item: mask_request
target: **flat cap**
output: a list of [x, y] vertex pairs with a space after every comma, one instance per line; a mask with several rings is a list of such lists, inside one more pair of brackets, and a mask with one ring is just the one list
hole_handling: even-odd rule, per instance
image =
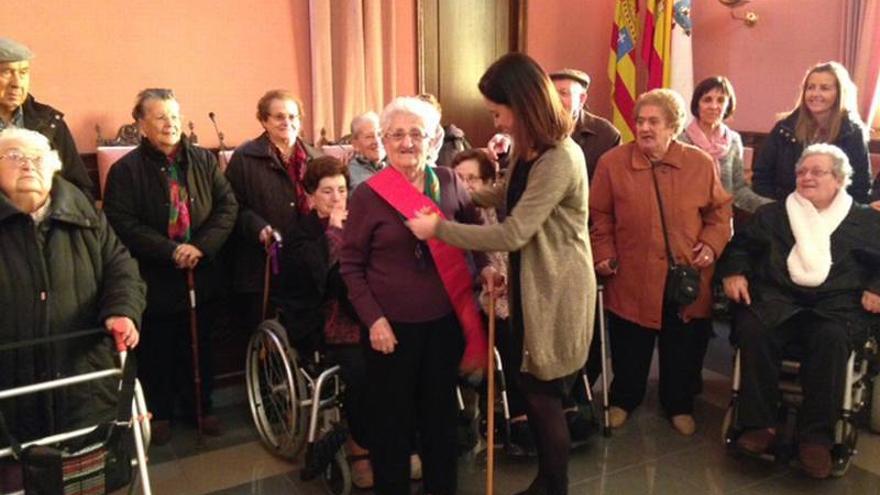
[[564, 68], [548, 74], [551, 80], [564, 79], [568, 79], [573, 80], [582, 84], [586, 87], [589, 87], [591, 83], [591, 77], [586, 73], [576, 69], [568, 68]]
[[16, 62], [30, 60], [34, 57], [33, 53], [24, 45], [16, 41], [9, 38], [0, 37], [0, 63]]

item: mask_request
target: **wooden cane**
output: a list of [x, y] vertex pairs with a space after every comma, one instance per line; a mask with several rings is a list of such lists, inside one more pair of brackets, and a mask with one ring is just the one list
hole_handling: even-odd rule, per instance
[[269, 299], [269, 289], [271, 278], [272, 251], [271, 249], [272, 241], [271, 237], [264, 243], [265, 253], [264, 281], [263, 288], [261, 322], [267, 320]]
[[197, 317], [196, 294], [194, 275], [194, 270], [191, 268], [187, 270], [186, 274], [190, 312], [190, 330], [192, 345], [193, 372], [195, 401], [195, 409], [197, 425], [198, 439], [200, 444], [203, 439], [203, 417], [201, 397], [202, 388], [200, 372], [200, 364], [198, 344], [198, 328]]
[[487, 376], [487, 404], [486, 408], [487, 420], [487, 463], [486, 494], [490, 495], [494, 494], [494, 444], [495, 422], [494, 406], [495, 404], [495, 365], [494, 361], [495, 357], [494, 351], [495, 333], [495, 293], [494, 280], [488, 280], [489, 295], [488, 312], [488, 353]]

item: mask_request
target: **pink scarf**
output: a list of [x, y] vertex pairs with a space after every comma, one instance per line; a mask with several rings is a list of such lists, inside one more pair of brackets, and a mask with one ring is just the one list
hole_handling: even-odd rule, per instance
[[687, 127], [685, 132], [693, 144], [709, 154], [713, 157], [716, 164], [716, 168], [720, 176], [720, 166], [719, 161], [728, 153], [731, 144], [730, 131], [726, 125], [721, 123], [716, 132], [709, 136], [706, 135], [700, 127], [695, 118]]

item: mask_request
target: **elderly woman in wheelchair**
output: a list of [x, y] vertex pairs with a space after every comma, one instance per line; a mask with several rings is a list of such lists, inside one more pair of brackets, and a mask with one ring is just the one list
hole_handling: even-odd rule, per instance
[[[266, 443], [285, 457], [295, 457], [304, 442], [307, 422], [310, 447], [316, 443], [315, 421], [319, 410], [337, 406], [338, 388], [344, 385], [341, 400], [349, 432], [348, 449], [351, 456], [351, 482], [358, 488], [371, 487], [373, 477], [365, 441], [367, 433], [364, 386], [364, 360], [360, 344], [362, 327], [348, 299], [345, 286], [339, 274], [338, 255], [344, 223], [347, 217], [348, 169], [338, 159], [328, 156], [314, 159], [308, 166], [303, 182], [312, 210], [289, 232], [283, 232], [284, 243], [278, 256], [281, 269], [273, 281], [272, 298], [279, 311], [279, 319], [263, 322], [251, 342], [249, 353], [249, 376], [257, 375], [250, 398], [258, 405], [254, 415]], [[328, 457], [333, 459], [339, 444], [335, 443]], [[307, 452], [306, 459], [308, 467], [311, 452]], [[275, 348], [268, 342], [275, 339]]]
[[806, 148], [796, 166], [796, 189], [786, 200], [761, 207], [744, 228], [737, 232], [720, 261], [717, 273], [729, 298], [740, 305], [735, 314], [735, 330], [740, 348], [734, 390], [739, 389], [738, 405], [733, 411], [734, 435], [727, 438], [743, 452], [759, 455], [769, 452], [777, 441], [780, 363], [793, 342], [801, 348], [799, 378], [804, 397], [798, 411], [797, 439], [799, 460], [807, 476], [824, 479], [833, 473], [832, 447], [840, 440], [834, 436], [852, 384], [851, 354], [863, 346], [869, 329], [880, 312], [880, 213], [857, 203], [845, 191], [853, 171], [845, 154], [833, 145], [817, 144]]

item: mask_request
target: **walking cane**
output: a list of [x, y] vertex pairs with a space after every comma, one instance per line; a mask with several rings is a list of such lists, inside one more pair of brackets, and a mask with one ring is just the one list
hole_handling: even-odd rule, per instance
[[601, 352], [603, 392], [603, 435], [610, 438], [611, 434], [609, 415], [610, 408], [609, 401], [607, 366], [607, 354], [605, 338], [606, 336], [604, 306], [604, 286], [600, 283], [597, 288], [598, 311], [599, 315], [599, 332]]
[[495, 356], [494, 352], [495, 332], [495, 293], [494, 280], [488, 280], [489, 295], [488, 312], [488, 353], [487, 376], [487, 404], [486, 408], [487, 420], [487, 464], [486, 495], [492, 495], [494, 492], [494, 450], [495, 416], [494, 412], [495, 396], [495, 365], [494, 360]]
[[193, 371], [194, 382], [195, 404], [198, 438], [200, 444], [203, 439], [203, 416], [201, 399], [202, 386], [200, 372], [200, 363], [198, 345], [198, 331], [195, 280], [194, 279], [194, 271], [191, 267], [186, 273], [190, 314], [190, 329], [192, 345]]
[[271, 275], [274, 273], [277, 275], [279, 271], [278, 262], [278, 252], [281, 246], [281, 236], [273, 229], [272, 234], [266, 242], [264, 246], [266, 253], [266, 260], [264, 270], [263, 299], [262, 300], [262, 313], [261, 320], [265, 321], [268, 316]]

